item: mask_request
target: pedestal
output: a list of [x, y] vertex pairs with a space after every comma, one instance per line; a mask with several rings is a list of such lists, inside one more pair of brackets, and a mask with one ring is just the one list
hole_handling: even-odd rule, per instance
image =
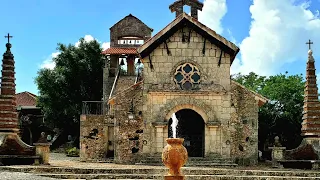
[[34, 144], [36, 148], [36, 155], [40, 156], [41, 158], [41, 160], [40, 164], [50, 165], [49, 164], [50, 148], [51, 143], [34, 143]]
[[270, 147], [268, 148], [272, 150], [272, 163], [273, 167], [280, 168], [282, 168], [282, 165], [279, 163], [278, 162], [279, 160], [283, 160], [284, 159], [284, 155], [286, 148], [287, 147]]

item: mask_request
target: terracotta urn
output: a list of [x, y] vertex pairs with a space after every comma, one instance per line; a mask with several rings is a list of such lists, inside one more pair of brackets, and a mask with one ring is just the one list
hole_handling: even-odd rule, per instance
[[164, 148], [162, 154], [162, 160], [165, 166], [169, 168], [169, 172], [168, 176], [181, 176], [181, 172], [180, 170], [182, 166], [184, 166], [187, 161], [188, 155], [186, 148], [183, 145], [184, 139], [182, 138], [169, 138], [167, 139], [166, 140], [167, 144]]

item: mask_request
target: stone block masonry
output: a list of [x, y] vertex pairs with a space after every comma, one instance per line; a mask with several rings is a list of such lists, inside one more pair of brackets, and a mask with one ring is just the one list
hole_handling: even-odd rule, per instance
[[[258, 104], [257, 95], [230, 80], [230, 66], [231, 62], [229, 54], [222, 52], [220, 48], [208, 41], [204, 44], [205, 38], [196, 32], [186, 27], [171, 35], [167, 43], [168, 50], [164, 42], [150, 54], [154, 68], [151, 70], [149, 58], [143, 58], [145, 69], [144, 67], [143, 117], [147, 123], [154, 124], [147, 126], [144, 132], [144, 140], [148, 142], [143, 148], [145, 154], [155, 154], [160, 153], [165, 145], [165, 140], [168, 136], [168, 124], [171, 114], [183, 109], [191, 109], [200, 114], [206, 125], [204, 134], [204, 156], [215, 158], [220, 157], [233, 159], [242, 164], [256, 164], [258, 155]], [[174, 79], [177, 69], [180, 65], [186, 63], [191, 63], [199, 69], [201, 78], [201, 82], [197, 90], [183, 91], [175, 84]], [[183, 32], [191, 32], [190, 41], [182, 42]]]

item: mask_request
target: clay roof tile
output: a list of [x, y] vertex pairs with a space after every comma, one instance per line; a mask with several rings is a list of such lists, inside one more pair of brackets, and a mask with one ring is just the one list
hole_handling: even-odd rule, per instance
[[18, 93], [15, 95], [16, 99], [17, 106], [36, 106], [36, 97], [37, 97], [36, 95], [26, 91], [24, 92]]

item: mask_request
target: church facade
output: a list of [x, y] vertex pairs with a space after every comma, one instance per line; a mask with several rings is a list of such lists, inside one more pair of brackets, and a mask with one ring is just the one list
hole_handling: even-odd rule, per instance
[[[119, 36], [110, 35], [116, 43], [104, 52], [108, 58], [105, 69], [104, 78], [104, 114], [100, 115], [83, 114], [81, 118], [80, 157], [84, 161], [108, 157], [112, 157], [117, 163], [139, 163], [149, 158], [160, 159], [163, 148], [166, 144], [166, 138], [172, 137], [171, 117], [174, 112], [178, 119], [177, 136], [185, 139], [184, 144], [190, 157], [210, 159], [230, 159], [237, 163], [256, 164], [258, 159], [258, 108], [267, 102], [266, 98], [247, 89], [230, 79], [230, 67], [235, 57], [239, 51], [238, 47], [198, 21], [197, 11], [202, 9], [203, 4], [195, 0], [177, 1], [170, 6], [171, 11], [176, 13], [176, 18], [157, 34], [151, 37], [152, 30], [139, 20], [134, 26], [140, 34], [129, 33]], [[129, 14], [120, 24], [128, 27], [132, 26], [127, 18], [136, 18]], [[85, 138], [90, 131], [95, 128], [100, 132], [93, 138]], [[191, 16], [183, 12], [183, 5], [191, 5]], [[126, 38], [139, 43], [121, 43]], [[121, 66], [126, 66], [127, 74], [121, 74]], [[143, 68], [136, 68], [135, 61], [137, 65], [143, 64]]]

